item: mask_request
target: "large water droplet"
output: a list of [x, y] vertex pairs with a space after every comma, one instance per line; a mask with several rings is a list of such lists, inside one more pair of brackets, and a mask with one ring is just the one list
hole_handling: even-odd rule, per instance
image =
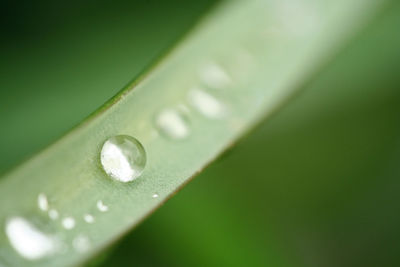
[[35, 227], [32, 223], [25, 219], [21, 217], [14, 217], [7, 220], [5, 230], [7, 236], [10, 243], [15, 250], [24, 258], [30, 260], [37, 260], [53, 253], [57, 250], [58, 246], [58, 241], [50, 235], [46, 234]]
[[146, 153], [141, 143], [136, 139], [127, 135], [120, 135], [109, 138], [104, 144], [101, 151], [101, 163], [106, 173], [112, 178], [121, 182], [129, 182], [140, 176], [146, 164]]
[[188, 136], [190, 131], [187, 122], [181, 112], [177, 110], [173, 109], [165, 109], [158, 114], [156, 118], [155, 123], [160, 132], [164, 135], [172, 139], [183, 139]]

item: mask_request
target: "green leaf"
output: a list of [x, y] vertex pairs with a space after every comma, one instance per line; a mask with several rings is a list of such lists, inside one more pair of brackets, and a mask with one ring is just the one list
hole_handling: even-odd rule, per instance
[[[15, 266], [26, 264], [45, 266], [65, 266], [78, 264], [87, 260], [135, 226], [208, 164], [260, 121], [272, 114], [300, 89], [302, 84], [312, 77], [338, 50], [353, 34], [359, 30], [383, 7], [385, 2], [367, 1], [337, 1], [323, 2], [311, 0], [307, 1], [227, 1], [219, 6], [170, 54], [144, 76], [128, 86], [79, 126], [51, 146], [4, 176], [0, 183], [0, 194], [1, 208], [1, 219], [4, 227], [8, 227], [11, 218], [17, 218], [54, 237], [59, 246], [47, 256], [30, 261], [26, 257], [30, 252], [20, 255], [10, 244], [10, 233], [0, 232], [1, 256], [5, 264]], [[100, 161], [100, 153], [103, 143], [109, 138], [116, 135], [130, 135], [139, 140], [146, 150], [147, 164], [143, 173], [137, 180], [127, 183], [116, 182], [103, 171]], [[159, 115], [166, 109], [181, 112], [188, 129], [188, 135], [175, 134], [173, 121], [167, 119], [167, 126], [174, 130], [160, 130]], [[50, 209], [58, 210], [59, 218], [51, 220], [48, 213], [42, 211], [38, 205], [38, 196], [42, 199], [42, 209], [47, 209], [43, 196], [47, 198]], [[73, 218], [76, 225], [71, 229], [66, 229], [61, 222], [66, 218]], [[87, 223], [84, 219], [85, 213], [94, 216], [94, 223]], [[29, 244], [30, 234], [15, 240]], [[98, 209], [99, 200], [103, 203], [103, 209]]]

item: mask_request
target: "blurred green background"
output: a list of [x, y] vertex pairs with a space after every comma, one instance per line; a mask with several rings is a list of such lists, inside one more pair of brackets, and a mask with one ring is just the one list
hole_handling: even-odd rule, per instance
[[[282, 110], [225, 154], [123, 240], [94, 263], [98, 266], [369, 266], [399, 266], [400, 213], [398, 207], [400, 199], [400, 123], [400, 77], [398, 73], [400, 66], [400, 4], [395, 3], [362, 32], [333, 60], [305, 85], [301, 93]], [[1, 38], [0, 121], [2, 126], [0, 174], [52, 142], [92, 112], [142, 71], [186, 32], [215, 1], [177, 1], [90, 1], [83, 3], [61, 1], [66, 7], [50, 2], [14, 2], [7, 5], [8, 17], [2, 17], [6, 30]]]

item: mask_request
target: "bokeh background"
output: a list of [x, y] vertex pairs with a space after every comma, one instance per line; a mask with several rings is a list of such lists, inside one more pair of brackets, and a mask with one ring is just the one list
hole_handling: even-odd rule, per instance
[[[89, 264], [98, 266], [400, 266], [400, 212], [399, 208], [400, 198], [400, 50], [400, 4], [393, 4], [391, 8], [384, 11], [349, 43], [337, 56], [302, 88], [301, 93], [272, 118], [261, 125], [220, 158], [130, 234]], [[55, 140], [80, 122], [168, 50], [193, 27], [205, 12], [219, 3], [211, 0], [185, 1], [93, 1], [10, 1], [2, 4], [0, 47], [0, 114], [1, 138], [0, 175]]]

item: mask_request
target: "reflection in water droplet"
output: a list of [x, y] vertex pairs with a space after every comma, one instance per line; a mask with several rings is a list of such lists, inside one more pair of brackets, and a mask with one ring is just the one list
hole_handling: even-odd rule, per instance
[[70, 217], [67, 217], [63, 219], [62, 222], [63, 227], [68, 230], [73, 229], [75, 226], [75, 222], [74, 218]]
[[95, 220], [93, 216], [90, 214], [85, 214], [84, 216], [84, 220], [88, 223], [94, 223], [94, 219]]
[[203, 90], [195, 88], [188, 92], [188, 99], [190, 104], [202, 114], [210, 118], [219, 118], [223, 117], [226, 113], [226, 109], [225, 105], [218, 100], [213, 96]]
[[46, 234], [38, 229], [28, 221], [21, 217], [14, 217], [6, 221], [5, 232], [12, 246], [20, 255], [26, 259], [31, 260], [37, 260], [53, 253], [57, 250], [57, 240], [50, 236]]
[[204, 85], [210, 88], [217, 89], [221, 89], [226, 87], [230, 85], [231, 81], [230, 77], [227, 73], [221, 66], [214, 62], [210, 62], [205, 66], [201, 69], [200, 74], [201, 81], [202, 81]]
[[50, 209], [48, 213], [48, 214], [50, 218], [50, 219], [54, 220], [58, 219], [59, 215], [58, 211], [54, 209]]
[[90, 242], [88, 237], [84, 235], [77, 235], [79, 236], [75, 237], [72, 243], [73, 247], [77, 252], [82, 253], [83, 253], [89, 250], [90, 248]]
[[97, 207], [99, 211], [104, 212], [108, 211], [108, 206], [104, 204], [102, 200], [98, 200], [97, 203]]
[[124, 135], [120, 135], [109, 138], [104, 144], [101, 151], [101, 163], [105, 172], [112, 178], [121, 182], [128, 182], [133, 180], [140, 176], [146, 164], [146, 153], [141, 143], [136, 139], [130, 136]]
[[38, 196], [38, 200], [37, 198], [39, 209], [43, 211], [47, 211], [49, 207], [48, 201], [46, 195], [44, 193], [40, 193]]
[[160, 132], [166, 136], [172, 139], [183, 139], [188, 136], [190, 131], [187, 122], [182, 114], [178, 111], [174, 109], [165, 109], [158, 114], [156, 118], [155, 123]]
[[156, 193], [152, 195], [152, 198], [158, 198], [160, 196]]

